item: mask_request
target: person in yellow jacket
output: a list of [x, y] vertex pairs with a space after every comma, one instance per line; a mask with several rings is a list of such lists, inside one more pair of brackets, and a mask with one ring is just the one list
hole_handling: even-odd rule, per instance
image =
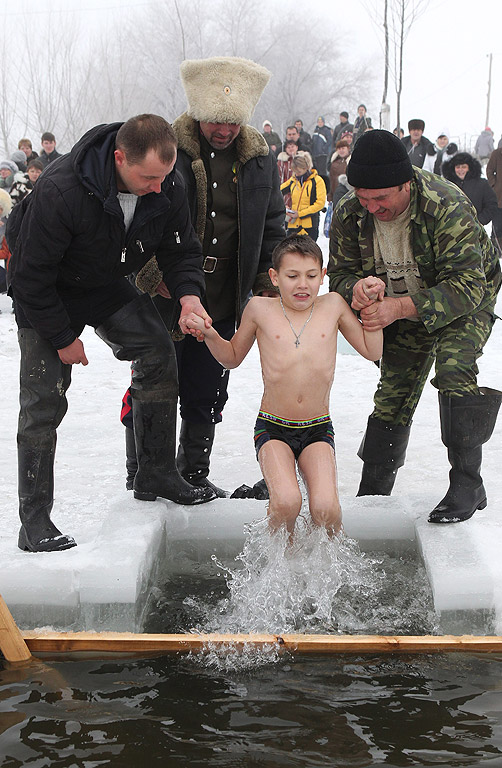
[[290, 194], [292, 201], [291, 208], [286, 209], [286, 215], [288, 234], [295, 233], [299, 234], [306, 233], [316, 242], [319, 232], [319, 213], [325, 206], [327, 196], [325, 182], [313, 167], [312, 158], [308, 152], [299, 151], [293, 159], [292, 166], [293, 176], [280, 186], [283, 195]]

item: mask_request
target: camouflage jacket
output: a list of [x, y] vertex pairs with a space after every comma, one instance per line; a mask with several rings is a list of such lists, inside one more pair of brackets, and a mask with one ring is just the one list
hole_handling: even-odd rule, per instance
[[[415, 168], [411, 186], [411, 204], [412, 249], [425, 287], [411, 297], [421, 320], [429, 332], [437, 331], [457, 318], [488, 307], [492, 307], [501, 283], [501, 272], [497, 253], [484, 228], [478, 221], [475, 210], [471, 203], [457, 187], [434, 174]], [[373, 217], [362, 207], [354, 193], [341, 200], [334, 212], [330, 236], [330, 253], [328, 269], [330, 289], [339, 293], [351, 304], [353, 285], [363, 277], [376, 274], [373, 244]]]

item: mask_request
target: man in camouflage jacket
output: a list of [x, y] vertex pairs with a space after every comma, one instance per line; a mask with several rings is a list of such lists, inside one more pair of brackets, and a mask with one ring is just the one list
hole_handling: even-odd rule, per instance
[[[429, 516], [429, 522], [456, 522], [467, 519], [487, 502], [481, 476], [481, 447], [491, 436], [502, 397], [499, 391], [477, 387], [477, 361], [493, 328], [495, 299], [502, 279], [497, 255], [469, 200], [448, 182], [432, 174], [412, 167], [402, 143], [387, 131], [373, 131], [360, 138], [348, 168], [349, 181], [355, 188], [354, 193], [340, 202], [334, 213], [330, 237], [329, 288], [340, 293], [359, 313], [365, 329], [384, 329], [384, 350], [380, 368], [381, 374], [366, 432], [358, 454], [365, 461], [358, 495], [390, 495], [398, 468], [403, 465], [413, 415], [434, 359], [436, 372], [432, 382], [439, 390], [442, 441], [447, 447], [451, 466], [449, 491]], [[388, 284], [385, 294], [376, 301], [363, 293], [361, 279], [376, 274]]]

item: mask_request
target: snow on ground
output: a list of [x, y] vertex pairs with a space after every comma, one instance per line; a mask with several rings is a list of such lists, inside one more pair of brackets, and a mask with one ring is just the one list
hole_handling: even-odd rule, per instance
[[[0, 439], [0, 591], [9, 602], [59, 601], [71, 593], [68, 602], [128, 600], [135, 590], [144, 589], [152, 563], [147, 554], [161, 534], [163, 521], [177, 520], [186, 525], [195, 520], [200, 536], [204, 536], [206, 519], [219, 528], [221, 538], [244, 519], [264, 516], [265, 503], [222, 500], [195, 508], [177, 508], [173, 504], [137, 502], [124, 489], [124, 430], [119, 420], [121, 399], [129, 381], [129, 365], [116, 360], [106, 345], [88, 327], [82, 337], [90, 365], [73, 367], [73, 381], [68, 394], [69, 410], [59, 430], [56, 463], [56, 498], [52, 518], [64, 532], [73, 534], [80, 546], [67, 552], [44, 555], [21, 553], [16, 544], [18, 534], [16, 444], [19, 355], [14, 317], [10, 312], [10, 300], [0, 295], [0, 357], [3, 387]], [[355, 354], [349, 354], [342, 343], [331, 398], [331, 413], [335, 428], [340, 497], [348, 520], [365, 520], [364, 515], [372, 513], [372, 524], [380, 528], [380, 536], [394, 536], [391, 512], [398, 503], [415, 520], [422, 548], [427, 547], [438, 596], [443, 582], [442, 607], [455, 606], [455, 595], [462, 577], [474, 603], [479, 591], [488, 593], [482, 599], [495, 605], [502, 630], [502, 561], [500, 557], [502, 492], [502, 418], [485, 452], [483, 474], [489, 497], [488, 507], [463, 524], [447, 526], [426, 525], [427, 513], [442, 497], [447, 489], [448, 462], [440, 437], [437, 391], [428, 383], [416, 413], [405, 466], [399, 471], [392, 500], [355, 499], [362, 464], [356, 454], [372, 407], [372, 397], [378, 378], [378, 367]], [[244, 483], [251, 485], [261, 477], [254, 453], [252, 434], [262, 390], [258, 353], [255, 346], [241, 366], [231, 373], [228, 402], [213, 450], [211, 479], [219, 485], [231, 490]], [[502, 389], [502, 323], [497, 323], [480, 364], [479, 385]], [[321, 236], [323, 250], [327, 253], [327, 240]], [[502, 299], [497, 306], [502, 316]]]

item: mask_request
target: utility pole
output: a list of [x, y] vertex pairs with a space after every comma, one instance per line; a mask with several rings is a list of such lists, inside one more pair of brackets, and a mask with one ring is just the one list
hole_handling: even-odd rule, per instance
[[384, 30], [385, 52], [384, 88], [380, 113], [380, 128], [390, 131], [390, 107], [387, 103], [388, 77], [389, 73], [389, 42], [388, 19], [388, 0], [385, 0], [384, 11], [384, 20], [383, 24]]
[[487, 103], [486, 114], [485, 127], [489, 126], [489, 116], [490, 106], [491, 84], [492, 63], [493, 53], [488, 54], [489, 60], [489, 69], [488, 82]]

